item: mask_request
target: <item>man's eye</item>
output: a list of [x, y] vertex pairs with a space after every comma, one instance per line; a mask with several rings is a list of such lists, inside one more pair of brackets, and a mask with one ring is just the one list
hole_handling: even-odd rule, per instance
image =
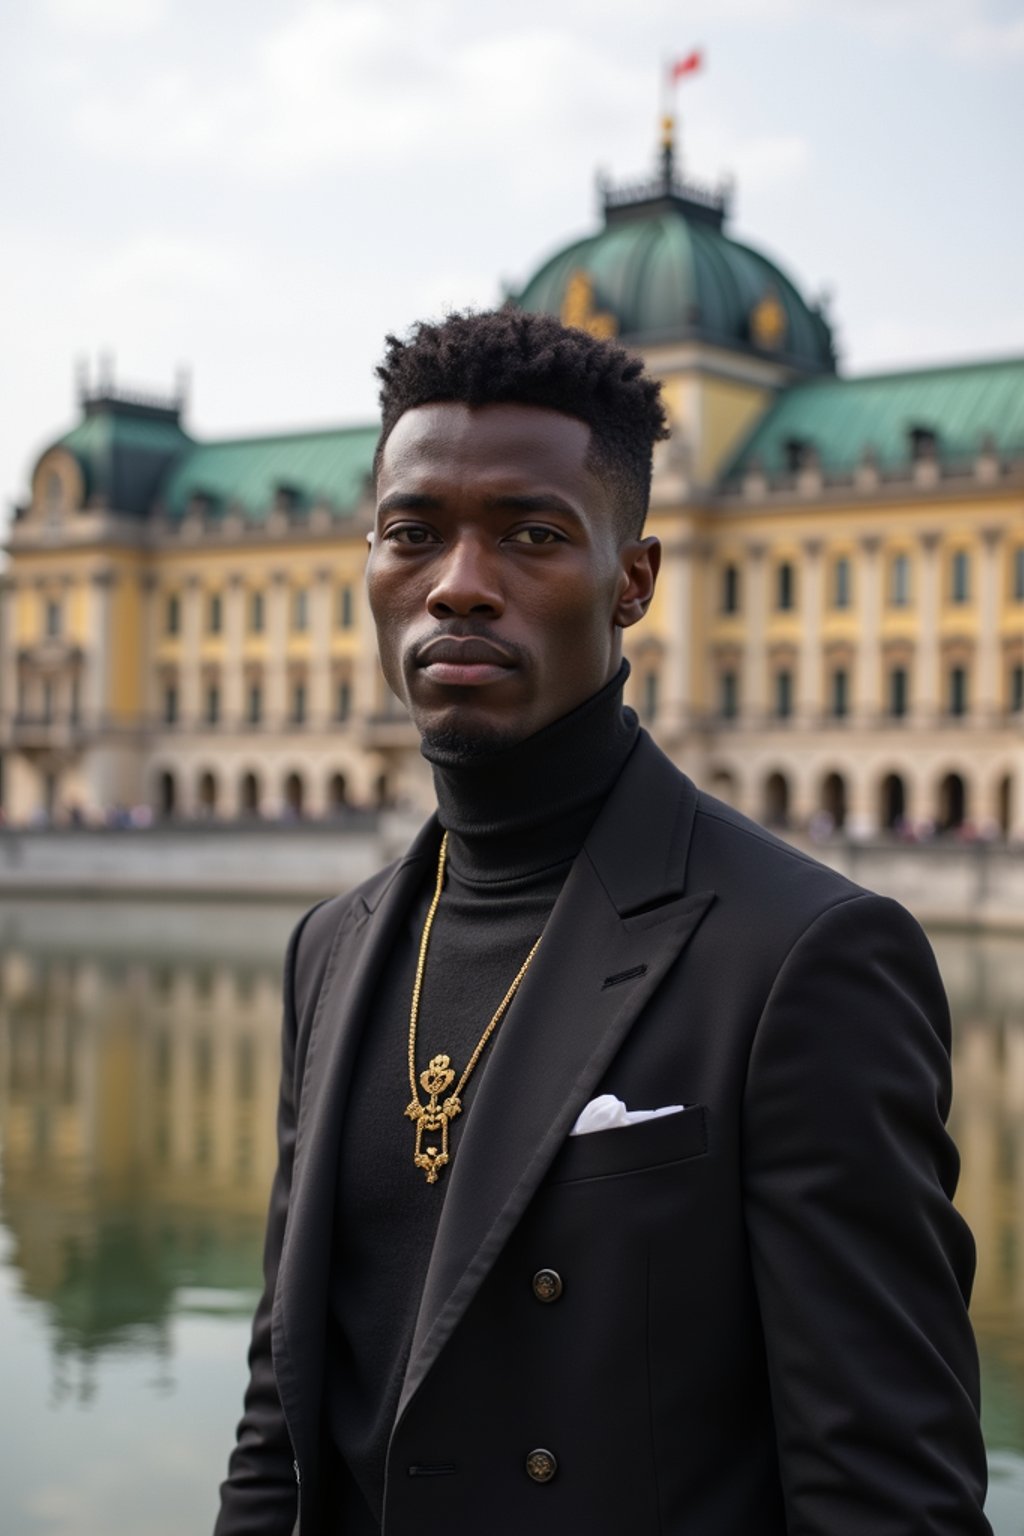
[[423, 545], [433, 542], [434, 536], [429, 528], [419, 525], [398, 525], [384, 531], [382, 537], [387, 541], [408, 545]]
[[540, 545], [559, 542], [563, 542], [563, 536], [550, 528], [542, 526], [530, 526], [517, 530], [508, 536], [510, 540], [521, 544]]

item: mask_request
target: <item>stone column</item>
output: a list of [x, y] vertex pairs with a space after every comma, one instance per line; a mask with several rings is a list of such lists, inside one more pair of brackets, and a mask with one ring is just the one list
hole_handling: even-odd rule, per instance
[[286, 571], [274, 571], [267, 592], [267, 609], [266, 720], [269, 730], [281, 730], [285, 726], [287, 711], [287, 671], [288, 601], [289, 592]]
[[184, 584], [181, 620], [181, 672], [179, 682], [179, 710], [181, 722], [185, 727], [195, 727], [201, 719], [201, 661], [200, 657], [202, 616], [201, 609], [201, 588], [199, 576], [193, 574], [187, 577]]
[[746, 632], [742, 671], [740, 717], [747, 726], [759, 727], [763, 726], [766, 709], [765, 698], [767, 659], [767, 548], [763, 542], [749, 544], [743, 573], [745, 590]]
[[919, 594], [917, 603], [918, 621], [918, 643], [914, 671], [911, 712], [919, 721], [933, 722], [939, 711], [939, 583], [938, 554], [940, 535], [935, 531], [927, 531], [920, 536], [920, 551]]
[[662, 677], [663, 695], [658, 722], [658, 735], [666, 742], [675, 741], [683, 735], [690, 724], [693, 700], [693, 666], [692, 643], [695, 593], [694, 566], [697, 550], [693, 540], [678, 539], [664, 547], [662, 578], [666, 611], [666, 635], [667, 649]]
[[87, 661], [83, 702], [83, 713], [86, 721], [93, 730], [103, 730], [106, 724], [109, 707], [110, 669], [111, 663], [113, 591], [117, 577], [111, 569], [93, 572], [90, 589], [90, 607], [88, 624]]
[[979, 640], [974, 707], [972, 711], [981, 722], [991, 723], [998, 711], [1001, 691], [998, 640], [999, 616], [999, 567], [1003, 530], [997, 527], [982, 528], [982, 557], [978, 595], [979, 605]]
[[875, 726], [881, 713], [881, 642], [880, 539], [873, 535], [862, 538], [858, 577], [858, 620], [859, 637], [855, 668], [854, 713], [862, 724]]
[[18, 596], [17, 583], [10, 576], [0, 576], [0, 719], [7, 729], [18, 710], [17, 683], [17, 661], [15, 637], [15, 612]]
[[239, 573], [231, 573], [226, 584], [224, 622], [224, 660], [222, 677], [223, 697], [223, 718], [228, 728], [237, 728], [243, 723], [245, 710], [244, 681], [245, 588], [243, 576]]
[[142, 666], [142, 711], [144, 724], [148, 727], [161, 719], [161, 705], [157, 667], [161, 615], [157, 575], [148, 570], [139, 577], [141, 611], [141, 641], [143, 649]]
[[814, 538], [805, 540], [803, 546], [804, 557], [801, 578], [801, 639], [797, 696], [798, 719], [807, 727], [814, 727], [820, 719], [822, 711], [822, 657], [821, 634], [822, 610], [822, 540]]
[[378, 700], [377, 696], [379, 667], [375, 626], [364, 586], [356, 606], [359, 643], [355, 663], [353, 682], [352, 715], [355, 722], [364, 722], [378, 712]]
[[327, 568], [317, 570], [311, 592], [311, 611], [310, 615], [311, 651], [308, 685], [309, 689], [308, 711], [310, 727], [322, 730], [328, 728], [331, 718], [331, 655], [333, 572]]

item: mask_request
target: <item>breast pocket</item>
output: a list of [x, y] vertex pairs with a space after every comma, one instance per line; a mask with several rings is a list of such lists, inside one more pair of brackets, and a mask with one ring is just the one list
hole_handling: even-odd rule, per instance
[[708, 1149], [707, 1114], [704, 1105], [694, 1105], [675, 1113], [621, 1127], [569, 1137], [553, 1161], [545, 1183], [549, 1185], [585, 1180], [627, 1176], [705, 1155]]

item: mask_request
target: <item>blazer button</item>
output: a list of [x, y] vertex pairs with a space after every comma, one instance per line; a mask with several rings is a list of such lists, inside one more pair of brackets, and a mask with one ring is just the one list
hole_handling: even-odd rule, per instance
[[557, 1470], [557, 1460], [551, 1452], [539, 1447], [530, 1453], [526, 1461], [526, 1471], [530, 1478], [537, 1483], [546, 1483], [554, 1477]]
[[535, 1298], [542, 1303], [550, 1303], [556, 1301], [563, 1295], [563, 1283], [559, 1274], [552, 1269], [545, 1268], [538, 1271], [534, 1276], [532, 1282], [532, 1288]]

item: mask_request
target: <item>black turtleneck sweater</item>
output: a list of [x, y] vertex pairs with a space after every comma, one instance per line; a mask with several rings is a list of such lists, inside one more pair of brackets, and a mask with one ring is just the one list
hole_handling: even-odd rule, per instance
[[[436, 1229], [465, 1123], [490, 1054], [485, 1051], [463, 1095], [463, 1113], [452, 1122], [449, 1139], [451, 1163], [431, 1186], [414, 1163], [415, 1125], [403, 1115], [409, 1099], [407, 1055], [410, 1004], [420, 938], [434, 883], [433, 874], [412, 906], [365, 1025], [342, 1127], [330, 1293], [330, 1320], [325, 1405], [327, 1511], [337, 1536], [372, 1536], [380, 1530], [386, 1452]], [[447, 874], [430, 941], [420, 1002], [416, 1060], [417, 1077], [432, 1056], [444, 1052], [460, 1076], [482, 1033], [547, 920], [573, 860], [637, 739], [637, 717], [622, 707], [622, 689], [628, 670], [625, 662], [616, 677], [581, 707], [522, 742], [487, 757], [468, 760], [423, 749], [433, 766], [440, 820], [448, 834]]]

